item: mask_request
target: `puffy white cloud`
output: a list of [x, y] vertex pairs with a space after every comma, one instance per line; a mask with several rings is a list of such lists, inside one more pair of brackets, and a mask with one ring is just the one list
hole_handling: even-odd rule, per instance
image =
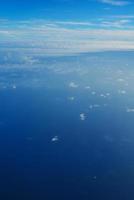
[[58, 136], [54, 136], [51, 140], [51, 142], [58, 142], [59, 141], [59, 137]]
[[77, 88], [79, 86], [75, 83], [73, 82], [70, 82], [69, 85], [69, 87], [73, 88]]
[[83, 113], [80, 114], [80, 118], [83, 122], [86, 118], [86, 115]]

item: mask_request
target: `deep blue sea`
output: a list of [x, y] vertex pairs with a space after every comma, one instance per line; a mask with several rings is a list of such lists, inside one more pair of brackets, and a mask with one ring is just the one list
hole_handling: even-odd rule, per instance
[[0, 200], [120, 200], [134, 200], [134, 52], [103, 52], [64, 57], [44, 57], [38, 58], [40, 62], [33, 65], [26, 63], [1, 63], [0, 68]]

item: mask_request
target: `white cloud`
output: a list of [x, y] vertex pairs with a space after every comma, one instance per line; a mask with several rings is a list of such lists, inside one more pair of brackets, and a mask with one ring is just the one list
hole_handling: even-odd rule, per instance
[[118, 93], [124, 95], [126, 94], [126, 91], [124, 90], [119, 90]]
[[86, 117], [84, 113], [82, 113], [80, 114], [80, 118], [83, 122], [86, 118]]
[[93, 104], [95, 105], [91, 105], [90, 104], [89, 109], [98, 108], [101, 106], [98, 104]]
[[75, 97], [68, 97], [68, 100], [73, 101], [75, 100]]
[[129, 19], [119, 19], [121, 20], [109, 21], [103, 21], [101, 22], [101, 26], [106, 27], [107, 27], [122, 28], [128, 26], [128, 28], [132, 27], [129, 25], [132, 21]]
[[110, 18], [124, 19], [134, 19], [134, 15], [111, 15]]
[[97, 93], [94, 91], [92, 91], [91, 94], [94, 95]]
[[102, 94], [100, 94], [100, 97], [106, 98], [106, 95]]
[[89, 86], [85, 86], [85, 89], [90, 90], [92, 88]]
[[68, 25], [81, 26], [90, 26], [95, 25], [93, 23], [89, 22], [85, 22], [71, 21], [64, 21], [66, 22], [62, 21], [57, 21], [56, 24], [63, 25]]
[[12, 87], [14, 90], [18, 87], [14, 84]]
[[127, 112], [130, 113], [130, 112], [134, 112], [134, 108], [127, 108]]
[[122, 78], [120, 78], [116, 80], [119, 82], [124, 82], [126, 80]]
[[79, 86], [73, 82], [70, 82], [69, 85], [69, 87], [73, 88], [77, 88]]
[[100, 2], [114, 6], [124, 6], [129, 4], [129, 2], [128, 1], [120, 0], [100, 0]]
[[58, 142], [59, 140], [58, 136], [54, 136], [51, 140], [51, 142]]

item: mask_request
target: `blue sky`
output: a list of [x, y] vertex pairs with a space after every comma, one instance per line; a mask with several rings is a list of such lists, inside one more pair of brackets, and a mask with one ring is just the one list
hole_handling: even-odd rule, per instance
[[21, 1], [15, 0], [1, 0], [0, 5], [0, 42], [5, 44], [12, 43], [18, 47], [22, 46], [26, 48], [35, 47], [41, 52], [59, 53], [63, 52], [68, 53], [86, 52], [90, 51], [113, 50], [121, 49], [126, 50], [134, 49], [134, 16], [133, 12], [134, 8], [134, 2], [131, 0], [47, 0], [25, 0]]
[[1, 0], [0, 5], [0, 17], [3, 18], [13, 19], [15, 20], [35, 18], [38, 19], [42, 18], [48, 20], [79, 20], [83, 20], [88, 21], [92, 19], [102, 17], [106, 17], [110, 15], [133, 15], [133, 10], [134, 6], [132, 0], [78, 0], [27, 0], [20, 1], [16, 0]]

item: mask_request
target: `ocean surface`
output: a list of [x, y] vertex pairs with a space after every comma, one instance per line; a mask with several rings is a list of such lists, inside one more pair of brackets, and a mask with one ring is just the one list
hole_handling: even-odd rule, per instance
[[62, 57], [39, 57], [34, 64], [10, 60], [6, 64], [3, 60], [0, 65], [0, 199], [3, 200], [110, 200], [134, 200], [134, 52], [104, 52], [102, 53], [93, 53]]

